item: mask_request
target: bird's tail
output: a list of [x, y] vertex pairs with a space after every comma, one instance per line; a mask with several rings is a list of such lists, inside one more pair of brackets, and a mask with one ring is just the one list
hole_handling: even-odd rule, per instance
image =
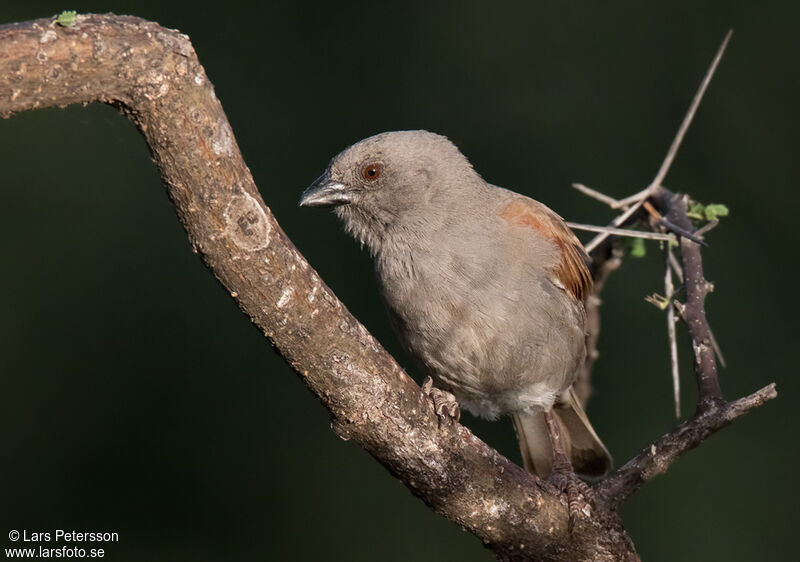
[[[587, 477], [601, 477], [610, 470], [612, 463], [611, 456], [591, 425], [572, 388], [570, 388], [553, 408], [559, 423], [564, 444], [575, 472]], [[528, 470], [546, 479], [550, 474], [553, 462], [553, 451], [543, 412], [535, 412], [528, 414], [514, 414], [512, 417], [519, 441], [524, 467]]]

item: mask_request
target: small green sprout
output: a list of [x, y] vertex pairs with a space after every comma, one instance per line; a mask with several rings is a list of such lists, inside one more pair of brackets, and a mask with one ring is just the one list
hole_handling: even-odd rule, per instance
[[55, 18], [55, 23], [63, 27], [70, 27], [74, 25], [77, 19], [77, 12], [74, 10], [67, 10], [69, 11], [64, 11]]
[[729, 209], [723, 204], [714, 204], [704, 205], [693, 201], [687, 213], [688, 217], [695, 220], [706, 221], [710, 221], [715, 220], [721, 217], [729, 215]]
[[672, 302], [672, 298], [662, 296], [654, 292], [651, 296], [645, 297], [645, 301], [651, 303], [662, 311], [667, 309]]
[[729, 214], [729, 209], [723, 204], [710, 204], [705, 207], [705, 216], [708, 221], [715, 220], [719, 217], [728, 216]]
[[701, 204], [696, 202], [691, 204], [690, 208], [687, 212], [687, 216], [692, 219], [699, 220], [704, 220], [705, 216], [705, 207]]
[[637, 258], [642, 258], [646, 256], [646, 250], [644, 240], [640, 238], [628, 238], [627, 241], [628, 251], [630, 256]]

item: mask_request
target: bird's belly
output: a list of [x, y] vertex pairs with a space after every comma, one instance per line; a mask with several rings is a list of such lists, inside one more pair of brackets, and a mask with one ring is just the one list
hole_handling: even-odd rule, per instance
[[[463, 407], [475, 415], [492, 419], [504, 414], [550, 408], [559, 394], [572, 383], [584, 353], [582, 320], [579, 327], [549, 322], [521, 321], [520, 315], [526, 313], [511, 300], [505, 303], [496, 299], [472, 299], [428, 285], [396, 302], [392, 295], [385, 295], [386, 303], [395, 331], [408, 352], [436, 381], [438, 385], [453, 392]], [[408, 306], [411, 301], [419, 306]]]

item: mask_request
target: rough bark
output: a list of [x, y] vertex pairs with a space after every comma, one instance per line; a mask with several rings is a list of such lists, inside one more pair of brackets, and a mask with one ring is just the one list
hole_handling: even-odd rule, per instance
[[[713, 337], [705, 311], [705, 298], [713, 287], [704, 277], [700, 244], [681, 236], [680, 243], [683, 278], [687, 296], [685, 303], [674, 303], [687, 326], [692, 344], [695, 371], [700, 399], [697, 409], [692, 418], [682, 423], [647, 447], [639, 454], [609, 475], [594, 487], [605, 508], [614, 510], [647, 481], [664, 472], [682, 454], [700, 445], [703, 441], [738, 417], [776, 397], [777, 393], [774, 382], [750, 395], [729, 403], [722, 396], [713, 346]], [[694, 237], [694, 228], [687, 214], [687, 196], [675, 194], [662, 186], [655, 186], [648, 197], [666, 218], [663, 222]], [[607, 265], [615, 259], [612, 250], [604, 248], [611, 243], [607, 240], [593, 251], [596, 275], [604, 282], [610, 270]], [[632, 215], [630, 221], [637, 221], [637, 215]], [[590, 311], [597, 317], [599, 310]]]
[[[428, 398], [334, 295], [288, 239], [261, 198], [241, 155], [220, 103], [186, 35], [134, 17], [81, 15], [72, 27], [61, 27], [46, 19], [0, 27], [0, 116], [37, 108], [99, 101], [120, 108], [144, 135], [191, 244], [233, 299], [330, 412], [335, 432], [358, 443], [438, 513], [473, 533], [502, 560], [607, 560], [638, 559], [616, 513], [615, 486], [601, 484], [598, 506], [568, 534], [566, 502], [550, 485], [523, 471], [457, 423], [441, 427]], [[628, 482], [629, 475], [618, 471], [614, 477]]]
[[[700, 408], [704, 409], [722, 401], [722, 394], [719, 382], [712, 335], [705, 312], [705, 298], [713, 290], [713, 286], [704, 276], [700, 245], [681, 237], [680, 251], [683, 264], [684, 284], [687, 296], [686, 302], [681, 308], [681, 316], [688, 328], [692, 341], [695, 361], [694, 366], [700, 397]], [[668, 221], [682, 229], [692, 231], [694, 227], [687, 215], [687, 197], [676, 195], [663, 188], [654, 198]]]
[[728, 403], [724, 401], [714, 402], [705, 407], [699, 407], [694, 416], [660, 438], [597, 485], [596, 491], [608, 508], [614, 509], [649, 480], [665, 472], [668, 468], [680, 455], [700, 445], [704, 440], [742, 415], [776, 397], [777, 392], [773, 383], [744, 398]]

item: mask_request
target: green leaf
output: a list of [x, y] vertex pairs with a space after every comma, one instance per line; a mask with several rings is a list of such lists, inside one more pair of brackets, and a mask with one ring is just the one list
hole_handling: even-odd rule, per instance
[[705, 208], [701, 203], [693, 202], [687, 212], [687, 217], [698, 220], [706, 220]]
[[77, 12], [73, 10], [69, 11], [64, 11], [55, 18], [55, 23], [63, 27], [71, 27], [76, 22], [77, 16]]
[[640, 238], [630, 238], [628, 241], [628, 245], [629, 253], [631, 257], [640, 258], [645, 257], [646, 251], [644, 240]]
[[729, 214], [729, 209], [723, 204], [710, 204], [705, 207], [704, 213], [706, 219], [710, 221], [715, 220], [719, 217], [728, 216]]

